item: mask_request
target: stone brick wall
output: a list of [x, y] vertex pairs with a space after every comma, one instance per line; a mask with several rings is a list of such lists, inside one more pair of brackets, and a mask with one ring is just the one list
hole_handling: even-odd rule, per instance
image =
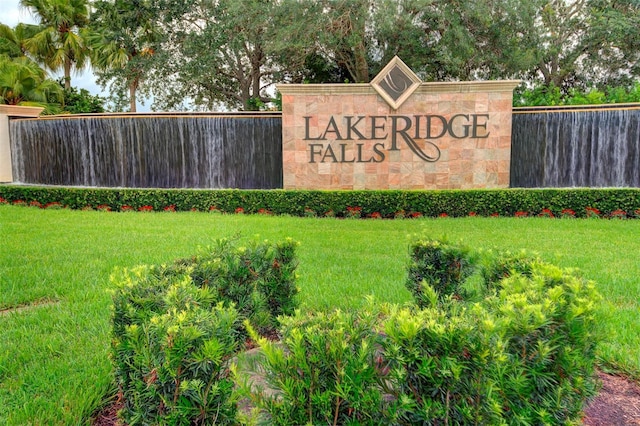
[[497, 81], [490, 82], [422, 83], [396, 111], [368, 84], [279, 85], [283, 100], [283, 185], [285, 189], [444, 189], [505, 188], [509, 186], [511, 135], [512, 93], [518, 81]]

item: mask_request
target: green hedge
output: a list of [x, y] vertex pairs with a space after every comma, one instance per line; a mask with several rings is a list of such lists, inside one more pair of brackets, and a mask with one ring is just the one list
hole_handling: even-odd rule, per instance
[[640, 217], [640, 188], [594, 189], [506, 189], [484, 190], [372, 190], [350, 191], [288, 190], [203, 190], [181, 189], [125, 189], [40, 187], [9, 185], [0, 185], [0, 202], [41, 206], [67, 207], [73, 209], [97, 209], [119, 211], [131, 210], [174, 211], [215, 211], [226, 213], [236, 212], [302, 216], [351, 216], [391, 218], [425, 216], [434, 217], [443, 216], [458, 217], [471, 215], [486, 216], [528, 216], [532, 215], [582, 217], [592, 215], [618, 217]]

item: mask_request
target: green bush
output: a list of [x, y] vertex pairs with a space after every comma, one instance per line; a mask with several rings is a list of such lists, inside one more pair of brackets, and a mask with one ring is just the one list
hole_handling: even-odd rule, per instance
[[508, 424], [522, 423], [539, 424], [565, 424], [578, 421], [586, 400], [596, 394], [596, 380], [594, 374], [595, 348], [598, 339], [594, 332], [594, 314], [599, 297], [592, 282], [583, 279], [570, 270], [565, 270], [535, 260], [531, 265], [530, 276], [515, 273], [498, 282], [498, 294], [486, 300], [485, 306], [495, 319], [507, 357], [494, 366], [493, 378], [504, 396], [503, 406]]
[[405, 285], [412, 294], [418, 306], [422, 308], [433, 306], [433, 298], [430, 289], [435, 290], [440, 300], [450, 296], [459, 297], [463, 294], [462, 283], [474, 272], [474, 265], [470, 258], [468, 249], [437, 240], [420, 240], [412, 244], [410, 248], [410, 264], [408, 270], [408, 278]]
[[[386, 373], [384, 363], [380, 353], [380, 334], [376, 332], [378, 318], [374, 311], [365, 309], [357, 313], [342, 312], [301, 314], [283, 320], [281, 344], [259, 338], [260, 355], [242, 363], [243, 366], [237, 376], [242, 392], [260, 412], [260, 421], [277, 425], [328, 424], [334, 425], [351, 424], [388, 424], [394, 415], [393, 405], [386, 399], [382, 382]], [[247, 372], [264, 372], [264, 387], [248, 381]]]
[[440, 307], [422, 310], [406, 308], [394, 310], [385, 322], [384, 327], [387, 338], [384, 342], [383, 356], [391, 367], [389, 378], [394, 397], [403, 403], [399, 407], [397, 423], [405, 425], [422, 424], [504, 424], [502, 408], [501, 390], [493, 378], [494, 366], [502, 354], [499, 345], [493, 344], [486, 330], [479, 330], [474, 318], [466, 312], [450, 312]]
[[224, 307], [222, 303], [211, 306], [214, 296], [205, 288], [197, 288], [186, 278], [170, 286], [165, 297], [166, 313], [152, 315], [147, 322], [125, 326], [122, 334], [113, 337], [113, 357], [116, 368], [116, 377], [125, 403], [119, 414], [129, 425], [146, 424], [164, 424], [181, 425], [214, 423], [219, 424], [234, 424], [237, 406], [233, 396], [233, 383], [229, 376], [227, 361], [237, 352], [240, 324], [238, 314], [234, 307]]
[[538, 215], [550, 217], [640, 217], [640, 188], [590, 189], [518, 189], [464, 190], [406, 190], [336, 191], [291, 190], [203, 190], [181, 189], [147, 189], [34, 187], [28, 186], [0, 185], [0, 202], [14, 203], [20, 200], [27, 204], [35, 200], [42, 206], [64, 206], [74, 209], [125, 211], [145, 209], [158, 212], [194, 210], [233, 214], [239, 209], [248, 214], [268, 211], [278, 215], [347, 217], [357, 212], [362, 217], [438, 217], [444, 214], [449, 217], [477, 216], [533, 216]]
[[528, 88], [523, 84], [514, 90], [513, 107], [526, 106], [548, 106], [571, 105], [595, 105], [617, 103], [635, 103], [640, 102], [640, 83], [636, 83], [631, 86], [608, 87], [603, 90], [594, 87], [583, 89], [573, 88], [569, 90], [562, 90], [553, 84], [549, 86], [541, 85], [532, 88]]
[[[287, 318], [282, 321], [282, 342], [278, 343], [257, 337], [262, 355], [254, 358], [238, 371], [237, 376], [242, 392], [261, 413], [261, 422], [277, 425], [329, 424], [333, 425], [352, 424], [389, 424], [389, 411], [385, 409], [384, 393], [380, 383], [382, 360], [378, 352], [380, 336], [375, 330], [377, 317], [367, 310], [356, 313], [336, 311], [328, 314], [318, 313]], [[265, 385], [261, 386], [251, 383], [246, 375], [250, 371], [264, 372]]]
[[276, 328], [278, 316], [292, 314], [296, 306], [295, 296], [298, 290], [295, 284], [295, 242], [288, 240], [274, 244], [266, 242], [251, 243], [246, 247], [237, 247], [231, 240], [222, 239], [208, 252], [160, 266], [142, 266], [114, 273], [111, 278], [114, 285], [112, 328], [113, 332], [112, 351], [116, 380], [126, 403], [121, 414], [129, 424], [152, 424], [233, 423], [237, 409], [233, 393], [233, 384], [229, 377], [229, 360], [243, 345], [246, 332], [242, 323], [244, 318], [262, 333], [273, 334]]
[[[559, 269], [523, 252], [494, 255], [483, 266], [482, 274], [486, 297], [479, 303], [436, 303], [451, 293], [452, 287], [436, 287], [423, 282], [423, 295], [416, 296], [418, 304], [433, 307], [425, 310], [405, 309], [395, 311], [386, 322], [385, 358], [394, 367], [391, 375], [398, 400], [409, 401], [400, 417], [405, 424], [451, 422], [458, 424], [565, 424], [577, 421], [585, 401], [595, 393], [594, 352], [597, 339], [593, 332], [595, 304], [600, 299], [592, 283], [581, 278], [574, 271]], [[428, 247], [441, 252], [445, 246], [429, 242]], [[425, 245], [421, 241], [412, 247]]]

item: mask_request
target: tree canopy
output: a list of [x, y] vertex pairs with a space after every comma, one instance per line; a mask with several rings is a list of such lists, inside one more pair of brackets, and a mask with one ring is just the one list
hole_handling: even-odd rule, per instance
[[640, 1], [632, 0], [390, 0], [20, 0], [39, 17], [39, 26], [19, 26], [14, 29], [0, 27], [0, 53], [14, 59], [25, 55], [50, 69], [62, 66], [69, 84], [68, 70], [83, 66], [88, 57], [103, 87], [108, 87], [119, 109], [128, 105], [133, 112], [137, 95], [154, 98], [153, 109], [259, 109], [275, 99], [274, 83], [368, 82], [395, 54], [401, 57], [424, 81], [492, 79], [522, 79], [528, 88], [541, 87], [567, 94], [574, 90], [604, 89], [608, 86], [635, 87], [640, 75]]

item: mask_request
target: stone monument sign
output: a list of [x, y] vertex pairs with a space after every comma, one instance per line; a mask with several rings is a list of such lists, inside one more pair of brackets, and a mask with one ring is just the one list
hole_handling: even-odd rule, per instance
[[505, 188], [509, 186], [512, 98], [517, 81], [496, 81], [424, 83], [397, 56], [368, 84], [320, 84], [278, 85], [283, 101], [283, 189], [444, 189]]

